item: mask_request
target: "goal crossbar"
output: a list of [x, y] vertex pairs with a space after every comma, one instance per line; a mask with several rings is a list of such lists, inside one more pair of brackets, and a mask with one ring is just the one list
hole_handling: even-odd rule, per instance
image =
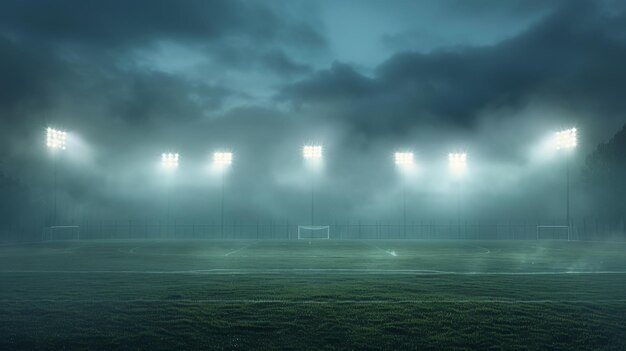
[[[298, 239], [321, 239], [326, 240], [330, 239], [330, 226], [326, 225], [324, 226], [302, 225], [298, 225]], [[317, 235], [305, 235], [308, 233], [312, 233], [317, 231]]]

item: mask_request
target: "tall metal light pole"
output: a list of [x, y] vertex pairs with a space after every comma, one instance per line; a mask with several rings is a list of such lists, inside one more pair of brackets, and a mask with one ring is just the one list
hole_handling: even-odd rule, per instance
[[570, 206], [570, 171], [569, 160], [571, 153], [570, 151], [574, 149], [577, 145], [577, 128], [571, 128], [561, 131], [557, 132], [555, 135], [555, 146], [557, 150], [563, 150], [566, 152], [565, 159], [566, 187], [566, 223], [568, 230], [568, 239], [569, 241], [571, 223]]
[[224, 174], [226, 170], [232, 163], [233, 156], [231, 152], [215, 152], [213, 155], [213, 163], [216, 168], [220, 173], [221, 188], [220, 207], [220, 234], [223, 238], [224, 234]]
[[[170, 173], [174, 171], [178, 168], [179, 162], [179, 153], [173, 153], [169, 152], [161, 154], [161, 166], [166, 172]], [[168, 176], [166, 187], [166, 200], [167, 204], [166, 211], [166, 236], [169, 236], [170, 220], [170, 185], [170, 180]]]
[[67, 132], [48, 127], [46, 133], [46, 144], [47, 148], [51, 150], [53, 154], [53, 213], [51, 226], [57, 225], [57, 151], [61, 151], [66, 150], [66, 144]]
[[[394, 155], [394, 159], [395, 163], [399, 170], [405, 173], [411, 172], [414, 168], [414, 156], [412, 152], [396, 152]], [[403, 237], [406, 238], [406, 182], [407, 181], [403, 180], [402, 187], [403, 214]]]
[[[305, 145], [303, 148], [303, 157], [310, 167], [314, 167], [319, 166], [322, 159], [322, 153], [323, 149], [321, 145]], [[315, 196], [314, 198], [315, 188], [314, 170], [310, 170], [311, 172], [311, 203], [310, 216], [311, 226], [315, 226], [314, 206]]]
[[[448, 159], [449, 169], [453, 176], [459, 178], [463, 176], [466, 172], [467, 168], [467, 153], [448, 153]], [[456, 192], [457, 198], [457, 235], [460, 239], [461, 229], [461, 192], [460, 179], [457, 184], [458, 184], [458, 188]]]

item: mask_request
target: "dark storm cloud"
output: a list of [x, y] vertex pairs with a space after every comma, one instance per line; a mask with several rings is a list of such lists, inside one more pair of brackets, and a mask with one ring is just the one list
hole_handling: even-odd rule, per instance
[[[309, 72], [310, 67], [291, 58], [284, 48], [314, 52], [323, 49], [326, 45], [323, 37], [307, 23], [296, 18], [285, 16], [279, 3], [270, 4], [252, 1], [75, 1], [67, 0], [47, 2], [28, 1], [8, 1], [0, 3], [0, 68], [3, 78], [0, 88], [0, 101], [14, 105], [22, 99], [30, 97], [51, 100], [51, 96], [63, 89], [77, 88], [80, 93], [84, 88], [81, 83], [87, 80], [93, 86], [100, 86], [104, 93], [117, 88], [109, 83], [120, 78], [128, 80], [126, 89], [137, 98], [125, 109], [143, 114], [150, 111], [150, 106], [138, 106], [152, 99], [162, 102], [196, 104], [199, 99], [188, 99], [189, 96], [209, 96], [205, 107], [216, 108], [221, 106], [221, 99], [230, 93], [243, 97], [246, 93], [216, 84], [190, 83], [188, 77], [149, 72], [152, 68], [141, 67], [137, 62], [137, 50], [148, 50], [145, 55], [157, 56], [157, 44], [171, 42], [188, 46], [205, 61], [213, 61], [219, 66], [211, 69], [222, 71], [226, 68], [256, 70], [265, 70], [277, 75], [293, 76]], [[157, 89], [162, 89], [164, 93], [158, 96]]]
[[204, 52], [211, 56], [216, 62], [225, 67], [245, 72], [263, 72], [263, 74], [274, 75], [287, 78], [294, 77], [302, 77], [314, 71], [311, 65], [300, 62], [290, 57], [284, 50], [273, 47], [264, 48], [254, 47], [247, 47], [243, 48], [221, 43], [218, 47], [204, 48]]
[[309, 65], [303, 64], [295, 61], [288, 57], [283, 51], [279, 50], [273, 50], [267, 52], [262, 58], [262, 63], [270, 70], [280, 75], [285, 75], [289, 76], [296, 75], [300, 75], [309, 73], [314, 69]]
[[143, 44], [156, 39], [168, 39], [208, 41], [229, 36], [242, 37], [256, 41], [279, 40], [306, 46], [321, 47], [325, 45], [323, 38], [314, 30], [305, 23], [286, 20], [271, 7], [262, 2], [229, 0], [211, 1], [192, 0], [182, 1], [158, 0], [128, 1], [119, 0], [105, 1], [90, 0], [82, 1], [63, 0], [57, 1], [44, 1], [27, 0], [23, 1], [7, 1], [0, 5], [0, 18], [1, 28], [6, 32], [32, 36], [45, 40], [75, 42], [90, 46], [95, 45], [114, 47]]
[[283, 90], [282, 95], [278, 98], [289, 99], [297, 103], [306, 102], [317, 102], [321, 103], [328, 102], [349, 100], [353, 102], [357, 101], [361, 98], [365, 98], [369, 97], [371, 93], [374, 93], [372, 81], [366, 77], [358, 73], [349, 65], [335, 62], [330, 69], [317, 72], [312, 76], [303, 81], [292, 84]]
[[567, 100], [569, 105], [593, 106], [601, 111], [624, 111], [626, 107], [621, 94], [626, 88], [626, 72], [622, 66], [626, 59], [626, 38], [619, 33], [626, 33], [626, 17], [622, 11], [609, 13], [589, 2], [570, 2], [520, 35], [490, 47], [461, 47], [437, 51], [429, 54], [410, 52], [398, 53], [377, 67], [373, 78], [362, 75], [346, 65], [338, 64], [307, 79], [287, 86], [279, 95], [279, 99], [291, 101], [300, 106], [342, 105], [337, 114], [331, 114], [330, 118], [345, 120], [348, 125], [372, 135], [383, 133], [394, 133], [411, 125], [439, 123], [467, 128], [474, 128], [483, 110], [500, 108], [519, 109], [532, 98], [559, 101]]
[[198, 83], [189, 82], [176, 76], [159, 72], [129, 73], [119, 72], [115, 81], [109, 81], [106, 85], [94, 87], [93, 94], [99, 90], [106, 91], [105, 99], [113, 102], [107, 112], [111, 115], [136, 125], [144, 127], [153, 128], [156, 123], [162, 123], [168, 120], [174, 120], [178, 123], [203, 117], [207, 112], [219, 109], [227, 98], [241, 94], [224, 87]]
[[5, 110], [15, 106], [28, 100], [35, 102], [40, 100], [46, 96], [46, 92], [53, 80], [62, 79], [65, 73], [57, 61], [52, 57], [48, 56], [49, 52], [44, 48], [37, 48], [20, 45], [0, 35], [0, 77], [0, 109]]
[[477, 0], [469, 1], [445, 0], [440, 2], [445, 9], [453, 13], [465, 16], [470, 15], [479, 15], [494, 14], [511, 16], [512, 17], [525, 15], [529, 13], [541, 12], [547, 9], [553, 9], [559, 6], [563, 6], [568, 0], [510, 0], [506, 1], [492, 0]]

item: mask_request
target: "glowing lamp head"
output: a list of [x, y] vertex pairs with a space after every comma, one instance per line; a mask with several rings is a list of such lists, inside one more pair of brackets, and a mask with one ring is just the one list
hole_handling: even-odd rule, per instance
[[456, 174], [459, 174], [464, 173], [467, 167], [467, 157], [466, 153], [451, 153], [449, 154], [448, 155], [448, 159], [449, 167], [452, 172]]
[[46, 139], [46, 144], [48, 148], [53, 149], [66, 150], [66, 142], [67, 132], [63, 131], [52, 128], [47, 128]]
[[555, 147], [557, 150], [566, 149], [572, 149], [576, 147], [577, 143], [577, 128], [572, 128], [570, 129], [564, 130], [556, 133], [554, 140]]
[[213, 162], [215, 166], [221, 169], [229, 166], [232, 164], [233, 154], [230, 152], [215, 152], [213, 155]]
[[401, 168], [410, 168], [414, 166], [414, 156], [412, 152], [396, 152], [394, 156], [395, 165]]
[[320, 160], [322, 157], [322, 146], [318, 145], [305, 145], [303, 149], [303, 155], [304, 159], [309, 160]]
[[163, 153], [161, 156], [161, 164], [164, 169], [169, 170], [173, 170], [177, 168], [179, 163], [179, 154], [177, 153]]

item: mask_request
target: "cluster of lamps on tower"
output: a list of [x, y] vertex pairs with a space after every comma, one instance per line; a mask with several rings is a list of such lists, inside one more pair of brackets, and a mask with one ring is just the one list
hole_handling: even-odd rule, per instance
[[63, 131], [52, 128], [47, 128], [46, 133], [46, 144], [48, 148], [52, 149], [56, 149], [65, 150], [66, 148], [66, 144], [67, 132]]

